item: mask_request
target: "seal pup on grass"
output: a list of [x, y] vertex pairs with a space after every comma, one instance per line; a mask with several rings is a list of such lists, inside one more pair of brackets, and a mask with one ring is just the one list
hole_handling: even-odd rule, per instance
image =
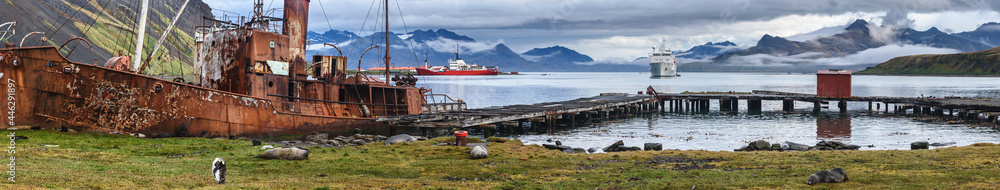
[[225, 179], [226, 171], [225, 161], [221, 158], [215, 158], [212, 165], [212, 172], [215, 180], [220, 184], [221, 184], [225, 183]]
[[480, 146], [475, 146], [470, 152], [471, 158], [476, 159], [480, 159], [485, 158], [488, 156], [488, 152], [487, 151], [484, 147]]
[[254, 158], [272, 159], [295, 160], [301, 160], [308, 159], [309, 151], [308, 149], [300, 147], [286, 147], [282, 148], [269, 149], [257, 156], [254, 156]]
[[385, 142], [385, 145], [388, 145], [402, 143], [408, 143], [416, 141], [416, 138], [411, 136], [407, 134], [399, 134], [401, 135], [396, 135], [388, 138]]
[[813, 174], [808, 177], [807, 182], [808, 185], [811, 185], [819, 183], [839, 183], [848, 180], [845, 169], [840, 168], [835, 168], [828, 171], [820, 171]]

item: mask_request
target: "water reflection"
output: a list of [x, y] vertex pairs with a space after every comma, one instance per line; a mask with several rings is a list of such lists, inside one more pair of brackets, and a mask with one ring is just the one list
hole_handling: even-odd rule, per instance
[[835, 140], [842, 141], [847, 140], [851, 138], [851, 117], [844, 115], [835, 115], [833, 116], [820, 116], [816, 118], [816, 127], [817, 125], [816, 134], [817, 132], [816, 140]]

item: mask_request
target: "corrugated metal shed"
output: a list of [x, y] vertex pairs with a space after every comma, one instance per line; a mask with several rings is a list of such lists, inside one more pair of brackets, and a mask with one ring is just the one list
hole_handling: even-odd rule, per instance
[[848, 70], [842, 70], [833, 69], [829, 70], [821, 70], [817, 72], [817, 96], [824, 97], [837, 97], [846, 98], [851, 96], [851, 82], [852, 72]]

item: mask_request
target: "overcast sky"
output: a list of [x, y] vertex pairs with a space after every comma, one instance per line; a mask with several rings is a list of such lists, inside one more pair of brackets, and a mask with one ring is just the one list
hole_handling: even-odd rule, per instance
[[[645, 56], [653, 45], [659, 44], [658, 39], [665, 38], [672, 49], [685, 49], [708, 42], [732, 41], [742, 46], [753, 46], [762, 35], [790, 36], [811, 32], [822, 28], [845, 25], [857, 19], [865, 19], [874, 24], [902, 25], [924, 30], [934, 26], [946, 32], [969, 31], [986, 22], [1000, 22], [1000, 1], [988, 0], [599, 0], [390, 0], [390, 30], [401, 34], [406, 28], [410, 31], [442, 28], [486, 42], [502, 42], [517, 53], [522, 53], [532, 48], [559, 45], [571, 48], [600, 60], [617, 57], [629, 59]], [[321, 32], [333, 29], [350, 31], [363, 34], [370, 33], [382, 0], [312, 0], [310, 4], [309, 30]], [[250, 0], [205, 0], [212, 8], [248, 15], [253, 6]], [[284, 0], [264, 0], [264, 8], [281, 8]]]

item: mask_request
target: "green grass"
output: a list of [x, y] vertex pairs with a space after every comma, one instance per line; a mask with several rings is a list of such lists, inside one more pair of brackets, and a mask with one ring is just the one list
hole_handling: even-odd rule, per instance
[[[378, 143], [355, 147], [333, 148], [311, 147], [310, 159], [300, 161], [264, 160], [250, 157], [263, 151], [246, 140], [189, 138], [141, 139], [128, 136], [91, 133], [62, 133], [52, 130], [15, 132], [31, 139], [16, 141], [17, 183], [0, 183], [2, 189], [42, 188], [91, 189], [176, 189], [180, 188], [239, 189], [546, 189], [689, 189], [694, 185], [698, 189], [743, 188], [766, 189], [886, 189], [990, 189], [1000, 184], [1000, 146], [990, 144], [923, 150], [774, 152], [655, 151], [591, 154], [568, 154], [532, 145], [524, 145], [517, 140], [489, 144], [490, 158], [476, 160], [468, 159], [468, 147], [432, 146], [440, 142], [454, 141], [454, 138], [440, 138], [408, 144], [388, 146]], [[847, 170], [851, 181], [833, 184], [805, 185], [806, 177], [816, 171], [826, 170], [839, 166]], [[216, 156], [226, 159], [229, 173], [226, 184], [216, 184], [210, 174], [210, 164]], [[57, 148], [43, 147], [53, 143]], [[4, 172], [0, 177], [10, 177]]]

